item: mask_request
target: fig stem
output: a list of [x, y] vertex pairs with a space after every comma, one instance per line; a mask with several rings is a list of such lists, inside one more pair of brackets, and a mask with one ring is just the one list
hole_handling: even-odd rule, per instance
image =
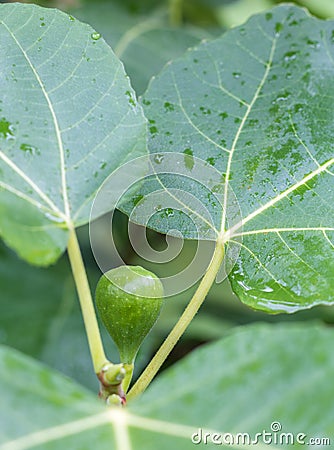
[[133, 374], [134, 368], [134, 364], [125, 364], [123, 365], [126, 371], [124, 379], [122, 385], [124, 392], [127, 393], [127, 391], [131, 382]]
[[109, 362], [105, 355], [100, 333], [91, 294], [86, 272], [81, 253], [76, 233], [74, 228], [70, 229], [70, 233], [67, 250], [78, 294], [89, 346], [94, 369], [96, 374], [99, 374], [103, 367]]
[[198, 311], [211, 287], [214, 282], [224, 257], [224, 242], [222, 238], [217, 240], [215, 249], [210, 263], [196, 291], [180, 318], [148, 365], [132, 388], [127, 396], [128, 400], [132, 399], [142, 393], [150, 383], [186, 329]]

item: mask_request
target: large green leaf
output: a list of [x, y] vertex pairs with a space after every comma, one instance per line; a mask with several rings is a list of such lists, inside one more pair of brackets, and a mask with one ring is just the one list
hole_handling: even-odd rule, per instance
[[[334, 361], [330, 344], [333, 337], [333, 330], [320, 327], [316, 325], [282, 325], [278, 326], [256, 325], [237, 329], [226, 338], [197, 350], [160, 376], [150, 387], [141, 399], [141, 403], [134, 406], [136, 412], [156, 419], [204, 429], [218, 430], [229, 433], [249, 433], [252, 437], [263, 430], [271, 431], [270, 427], [273, 422], [280, 422], [283, 432], [296, 434], [302, 432], [306, 434], [305, 443], [312, 437], [327, 437], [332, 441], [334, 437], [334, 411], [332, 399], [334, 388], [327, 381], [334, 373]], [[194, 448], [185, 442], [181, 449]], [[165, 446], [161, 443], [158, 448], [168, 449], [167, 441]]]
[[[97, 403], [93, 395], [71, 381], [15, 351], [1, 346], [0, 351], [1, 367], [0, 371], [2, 399], [0, 409], [1, 424], [0, 429], [0, 449], [19, 449], [35, 447], [41, 442], [35, 437], [28, 437], [32, 433], [40, 431], [42, 435], [39, 439], [43, 438], [43, 429], [50, 427], [60, 426], [57, 433], [66, 432], [66, 425], [69, 431], [75, 427], [74, 423], [85, 417], [103, 414], [103, 407]], [[60, 444], [72, 449], [89, 449], [88, 442], [92, 439], [97, 439], [100, 444], [99, 448], [104, 449], [110, 448], [110, 441], [112, 437], [112, 431], [110, 426], [99, 428], [91, 432], [88, 425], [89, 419], [85, 426], [74, 432], [75, 436], [74, 441], [71, 436], [58, 442], [55, 446], [46, 444], [57, 432], [44, 432], [44, 438], [47, 442], [40, 448], [58, 448]], [[5, 442], [15, 438], [27, 436], [27, 444], [12, 443], [6, 446]], [[108, 422], [104, 418], [104, 423]]]
[[91, 202], [97, 190], [109, 173], [129, 158], [144, 154], [146, 150], [146, 128], [144, 116], [120, 62], [99, 34], [90, 27], [59, 11], [19, 3], [0, 5], [0, 59], [1, 63], [0, 86], [1, 92], [0, 115], [0, 232], [5, 241], [29, 262], [44, 265], [56, 260], [66, 247], [68, 226], [83, 224], [88, 221]]
[[[284, 5], [250, 19], [245, 25], [231, 30], [218, 39], [202, 44], [168, 66], [151, 82], [142, 102], [150, 124], [151, 136], [149, 146], [151, 153], [184, 153], [184, 165], [188, 167], [187, 179], [197, 179], [195, 157], [202, 158], [207, 166], [221, 175], [224, 184], [221, 204], [202, 197], [193, 189], [194, 194], [208, 210], [215, 210], [210, 224], [213, 232], [207, 239], [222, 232], [226, 242], [239, 248], [240, 255], [230, 274], [233, 289], [242, 301], [256, 308], [274, 312], [290, 312], [322, 303], [332, 304], [334, 300], [334, 176], [333, 128], [334, 111], [331, 93], [334, 88], [334, 22], [318, 20], [309, 16], [305, 10], [288, 5]], [[179, 210], [186, 213], [181, 195], [172, 192], [173, 185], [183, 189], [178, 177], [169, 172], [169, 177], [160, 176], [159, 182], [174, 200], [175, 210], [173, 222], [151, 218], [148, 225], [165, 234], [171, 227], [180, 231], [189, 239], [189, 226]], [[234, 215], [229, 205], [236, 204], [236, 198], [240, 208], [240, 214]], [[190, 216], [199, 213], [195, 203], [190, 207]], [[185, 190], [192, 192], [191, 183]]]
[[[297, 434], [304, 433], [304, 443], [309, 443], [311, 438], [328, 439], [323, 442], [323, 447], [334, 439], [333, 385], [331, 381], [334, 374], [334, 360], [331, 343], [334, 331], [316, 325], [310, 326], [295, 325], [274, 327], [262, 325], [238, 329], [225, 339], [199, 349], [159, 377], [142, 397], [130, 404], [127, 410], [105, 410], [92, 395], [70, 381], [14, 351], [4, 347], [0, 348], [0, 391], [1, 395], [0, 412], [0, 450], [21, 450], [30, 448], [83, 450], [92, 448], [122, 450], [148, 450], [176, 448], [186, 450], [195, 448], [190, 437], [201, 428], [205, 432], [229, 433], [224, 437], [229, 443], [239, 433], [249, 433], [252, 439], [263, 430], [270, 433], [272, 424], [282, 425], [281, 433], [291, 433], [296, 443]], [[288, 448], [288, 445], [274, 445], [287, 438], [278, 432], [270, 434], [273, 442], [270, 448]], [[260, 439], [256, 448], [267, 448]], [[245, 448], [239, 445], [229, 445], [228, 448]], [[209, 445], [204, 448], [217, 448], [217, 445]]]

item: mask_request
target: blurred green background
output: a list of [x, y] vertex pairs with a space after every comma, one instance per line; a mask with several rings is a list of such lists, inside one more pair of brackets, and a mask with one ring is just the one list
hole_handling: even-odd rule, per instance
[[[60, 0], [56, 1], [25, 2], [63, 9], [82, 21], [87, 22], [100, 32], [123, 62], [134, 88], [139, 96], [145, 91], [151, 77], [158, 73], [168, 61], [181, 55], [188, 48], [194, 46], [203, 39], [210, 39], [243, 22], [251, 15], [270, 8], [281, 2], [273, 0], [106, 0], [91, 1], [85, 0]], [[54, 267], [46, 269], [33, 268], [17, 258], [11, 250], [0, 244], [0, 343], [11, 346], [47, 363], [96, 391], [97, 382], [93, 373], [83, 324], [66, 254]], [[290, 315], [269, 315], [251, 310], [242, 304], [231, 291], [228, 281], [214, 286], [204, 304], [183, 338], [178, 344], [163, 368], [171, 364], [197, 346], [225, 335], [234, 327], [257, 321], [267, 322], [292, 321], [320, 321], [334, 324], [334, 309], [327, 307], [320, 307]], [[196, 287], [194, 286], [187, 291], [166, 300], [161, 317], [142, 347], [137, 361], [136, 374], [142, 370], [178, 318]], [[117, 211], [113, 225], [117, 246], [127, 264], [140, 264], [161, 276], [180, 267], [194, 254], [196, 243], [190, 241], [185, 243], [181, 254], [176, 261], [162, 265], [142, 261], [131, 248], [127, 233], [127, 218]], [[91, 286], [93, 292], [100, 273], [91, 251], [87, 225], [79, 229], [78, 233]], [[311, 13], [322, 18], [334, 18], [334, 0], [305, 0], [292, 2], [308, 8]], [[148, 230], [149, 243], [157, 250], [166, 248], [165, 237]], [[117, 353], [110, 339], [103, 330], [103, 337], [108, 355], [112, 360], [117, 360]]]

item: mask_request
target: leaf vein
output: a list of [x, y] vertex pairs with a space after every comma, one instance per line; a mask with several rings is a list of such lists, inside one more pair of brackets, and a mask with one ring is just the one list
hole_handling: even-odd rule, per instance
[[50, 98], [42, 81], [27, 53], [17, 39], [8, 26], [4, 22], [4, 25], [8, 32], [12, 37], [18, 47], [22, 53], [33, 73], [40, 87], [45, 98], [52, 117], [57, 141], [59, 150], [60, 163], [61, 181], [62, 193], [64, 204], [64, 210], [68, 223], [70, 220], [70, 207], [67, 195], [67, 190], [66, 177], [64, 157], [64, 152], [58, 120]]
[[184, 107], [180, 93], [178, 88], [177, 85], [175, 77], [174, 72], [172, 72], [172, 76], [174, 83], [175, 89], [177, 94], [180, 107], [188, 122], [199, 134], [215, 146], [219, 148], [225, 152], [229, 153], [229, 150], [216, 142], [213, 140], [199, 129], [194, 123], [189, 116]]
[[280, 234], [281, 233], [277, 232], [277, 235], [281, 241], [295, 257], [299, 260], [307, 267], [313, 272], [318, 275], [323, 276], [318, 272], [312, 267], [295, 252], [284, 239]]
[[[53, 212], [57, 213], [59, 216], [64, 217], [64, 214], [57, 207], [52, 201], [39, 187], [34, 181], [30, 178], [9, 158], [0, 150], [0, 158], [14, 171], [38, 194], [41, 199], [42, 199], [49, 205]], [[30, 198], [31, 204], [34, 200], [29, 197], [25, 195], [26, 199]], [[11, 188], [13, 192], [16, 189]]]
[[262, 213], [266, 210], [273, 206], [278, 202], [288, 197], [290, 193], [291, 193], [308, 182], [309, 181], [316, 176], [326, 171], [327, 168], [334, 164], [334, 158], [332, 158], [317, 169], [309, 174], [300, 181], [294, 184], [277, 196], [256, 210], [251, 213], [245, 218], [225, 232], [225, 240], [234, 235], [235, 232], [251, 220], [256, 217]]
[[267, 78], [270, 70], [273, 59], [277, 41], [273, 39], [269, 56], [269, 60], [267, 64], [262, 78], [248, 107], [244, 115], [236, 134], [234, 139], [232, 145], [228, 159], [226, 172], [225, 179], [224, 198], [224, 202], [222, 216], [221, 228], [221, 232], [225, 232], [226, 220], [226, 210], [228, 202], [229, 179], [231, 171], [232, 161], [233, 157], [240, 135], [252, 109]]

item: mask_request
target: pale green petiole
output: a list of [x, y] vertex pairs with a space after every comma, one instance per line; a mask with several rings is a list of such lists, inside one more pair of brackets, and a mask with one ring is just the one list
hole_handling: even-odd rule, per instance
[[71, 266], [78, 294], [89, 346], [95, 373], [98, 374], [105, 365], [109, 363], [104, 351], [94, 307], [86, 273], [76, 233], [74, 228], [70, 230], [70, 235], [68, 245], [68, 253]]

